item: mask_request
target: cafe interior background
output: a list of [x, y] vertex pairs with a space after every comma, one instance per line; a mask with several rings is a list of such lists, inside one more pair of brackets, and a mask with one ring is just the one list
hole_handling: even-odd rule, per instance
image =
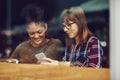
[[65, 8], [69, 8], [74, 6], [78, 6], [82, 7], [85, 12], [85, 13], [87, 20], [88, 25], [90, 29], [99, 39], [100, 40], [104, 50], [103, 63], [103, 67], [108, 68], [110, 67], [109, 62], [109, 45], [110, 47], [109, 38], [109, 0], [0, 0], [0, 57], [1, 59], [8, 58], [11, 54], [12, 52], [19, 43], [27, 39], [28, 39], [27, 33], [26, 32], [24, 23], [22, 20], [20, 15], [21, 11], [22, 8], [29, 4], [36, 4], [43, 8], [45, 11], [44, 18], [45, 20], [48, 24], [49, 30], [48, 28], [48, 33], [46, 37], [52, 37], [60, 39], [63, 43], [63, 45], [65, 45], [64, 36], [63, 30], [60, 27], [59, 18], [60, 14]]

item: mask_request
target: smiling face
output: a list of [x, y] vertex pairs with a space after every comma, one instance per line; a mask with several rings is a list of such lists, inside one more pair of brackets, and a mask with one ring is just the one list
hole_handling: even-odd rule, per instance
[[71, 21], [70, 20], [67, 24], [65, 23], [61, 24], [63, 25], [63, 29], [65, 33], [70, 37], [68, 38], [76, 38], [78, 36], [79, 30], [78, 26], [75, 22]]
[[47, 25], [45, 23], [41, 24], [43, 23], [38, 23], [32, 22], [28, 24], [27, 27], [27, 31], [29, 36], [31, 40], [31, 43], [33, 47], [38, 47], [38, 46], [43, 44], [45, 40], [45, 34], [47, 29]]

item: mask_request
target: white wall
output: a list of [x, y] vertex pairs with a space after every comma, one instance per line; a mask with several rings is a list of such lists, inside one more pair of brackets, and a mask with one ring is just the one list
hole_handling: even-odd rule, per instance
[[120, 80], [120, 0], [110, 0], [110, 64], [111, 76], [111, 80]]

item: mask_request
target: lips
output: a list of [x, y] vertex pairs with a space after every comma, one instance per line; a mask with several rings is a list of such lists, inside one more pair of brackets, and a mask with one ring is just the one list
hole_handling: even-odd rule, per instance
[[35, 43], [39, 43], [43, 40], [41, 39], [34, 39], [33, 40]]
[[35, 42], [37, 42], [41, 41], [41, 39], [34, 39]]
[[70, 36], [70, 33], [67, 33], [68, 36]]

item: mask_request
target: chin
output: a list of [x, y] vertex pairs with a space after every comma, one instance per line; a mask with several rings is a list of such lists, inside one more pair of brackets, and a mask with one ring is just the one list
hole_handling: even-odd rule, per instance
[[69, 38], [74, 38], [74, 36], [69, 36]]
[[74, 38], [74, 35], [72, 35], [68, 34], [69, 39], [70, 38]]
[[39, 42], [34, 41], [34, 44], [38, 45], [42, 43], [42, 41], [37, 41]]

